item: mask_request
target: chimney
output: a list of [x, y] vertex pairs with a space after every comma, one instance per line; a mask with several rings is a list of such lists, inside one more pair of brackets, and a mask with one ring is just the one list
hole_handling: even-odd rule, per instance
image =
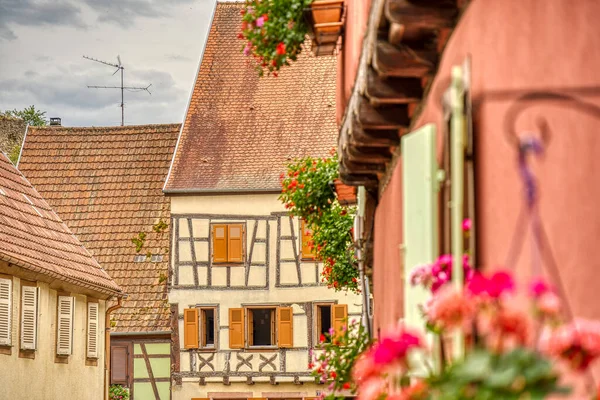
[[57, 117], [52, 117], [51, 116], [49, 125], [52, 126], [61, 126], [61, 118]]

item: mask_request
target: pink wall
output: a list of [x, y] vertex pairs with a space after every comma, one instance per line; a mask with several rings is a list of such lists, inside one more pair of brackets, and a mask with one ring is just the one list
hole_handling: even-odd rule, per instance
[[367, 23], [371, 0], [346, 0], [346, 18], [342, 49], [338, 57], [337, 92], [337, 119], [340, 124], [346, 107], [346, 102], [350, 97], [353, 87], [361, 53], [363, 38]]
[[[448, 43], [424, 110], [414, 127], [432, 122], [438, 125], [438, 136], [443, 125], [439, 98], [449, 83], [450, 67], [463, 62], [468, 53], [472, 58], [472, 87], [474, 100], [482, 102], [475, 112], [475, 132], [478, 141], [477, 158], [479, 262], [484, 268], [493, 268], [504, 263], [522, 201], [522, 190], [516, 164], [517, 150], [506, 140], [503, 124], [506, 111], [518, 95], [515, 90], [551, 90], [563, 94], [567, 88], [600, 86], [600, 25], [597, 20], [600, 10], [600, 2], [589, 0], [578, 1], [576, 7], [572, 0], [512, 0], [494, 1], [474, 0]], [[517, 122], [517, 132], [535, 131], [538, 116], [546, 116], [553, 136], [543, 160], [534, 162], [541, 192], [540, 206], [542, 221], [576, 316], [600, 319], [600, 302], [595, 299], [600, 290], [600, 257], [596, 256], [600, 245], [600, 184], [600, 120], [560, 104], [544, 102], [537, 102], [521, 115]], [[397, 320], [396, 304], [401, 304], [401, 283], [391, 284], [387, 277], [397, 277], [399, 267], [397, 249], [401, 241], [401, 171], [398, 163], [391, 182], [382, 197], [376, 215], [374, 277], [377, 326], [382, 327]], [[529, 276], [531, 269], [529, 233], [520, 260], [513, 268], [523, 277]], [[577, 96], [583, 100], [600, 105], [600, 89], [595, 95]], [[504, 96], [493, 95], [493, 91], [509, 91]]]

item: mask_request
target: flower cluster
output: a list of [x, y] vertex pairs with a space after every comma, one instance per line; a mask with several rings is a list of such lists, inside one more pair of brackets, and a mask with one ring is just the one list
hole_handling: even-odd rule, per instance
[[346, 391], [355, 392], [356, 386], [353, 382], [351, 374], [358, 357], [368, 347], [371, 342], [368, 333], [362, 324], [356, 321], [351, 321], [348, 328], [343, 326], [340, 332], [336, 332], [332, 327], [327, 334], [321, 334], [320, 342], [316, 348], [318, 355], [315, 355], [311, 350], [311, 361], [308, 366], [309, 370], [312, 370], [312, 375], [319, 379], [320, 383], [327, 383], [327, 396], [323, 396], [330, 400], [344, 397], [340, 391]]
[[600, 322], [580, 320], [565, 324], [561, 319], [561, 302], [554, 289], [543, 280], [536, 280], [528, 287], [532, 313], [527, 313], [517, 295], [517, 286], [510, 272], [498, 271], [491, 274], [474, 273], [461, 292], [451, 285], [444, 285], [434, 292], [424, 308], [427, 325], [435, 335], [440, 335], [442, 345], [449, 334], [460, 330], [465, 337], [474, 336], [463, 359], [443, 364], [441, 370], [419, 379], [412, 378], [409, 351], [423, 348], [423, 340], [400, 326], [397, 331], [386, 335], [361, 355], [354, 368], [353, 379], [358, 386], [359, 400], [404, 399], [439, 399], [540, 398], [569, 393], [569, 388], [559, 386], [559, 373], [552, 365], [561, 360], [575, 372], [585, 371], [600, 355]]
[[295, 61], [302, 48], [308, 29], [303, 16], [304, 10], [313, 0], [273, 0], [269, 1], [253, 0], [246, 0], [245, 7], [241, 10], [242, 18], [241, 31], [237, 37], [245, 41], [242, 51], [246, 56], [252, 56], [256, 62], [256, 68], [260, 75], [264, 75], [265, 71], [277, 77], [277, 72], [284, 65], [289, 65], [290, 61]]
[[129, 400], [129, 390], [126, 388], [120, 385], [111, 385], [109, 389], [109, 400]]
[[358, 271], [354, 255], [353, 224], [355, 208], [340, 205], [335, 196], [331, 184], [338, 176], [338, 161], [336, 153], [332, 150], [330, 158], [317, 158], [307, 157], [296, 161], [288, 165], [287, 173], [283, 173], [280, 177], [282, 192], [279, 198], [291, 215], [301, 218], [313, 230], [312, 239], [309, 245], [318, 259], [323, 261], [322, 281], [335, 290], [348, 290], [359, 293]]

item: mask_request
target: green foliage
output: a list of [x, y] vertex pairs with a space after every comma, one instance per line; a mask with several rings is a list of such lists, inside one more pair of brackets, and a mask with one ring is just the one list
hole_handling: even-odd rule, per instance
[[109, 389], [109, 400], [129, 400], [129, 390], [126, 388], [120, 385], [111, 385]]
[[136, 248], [136, 252], [139, 253], [142, 249], [144, 245], [146, 237], [146, 233], [144, 232], [140, 232], [137, 237], [132, 238], [131, 240], [133, 244], [134, 244]]
[[304, 18], [304, 9], [310, 5], [313, 0], [247, 0], [242, 13], [242, 31], [238, 37], [247, 41], [242, 50], [248, 56], [252, 55], [257, 63], [256, 69], [262, 77], [266, 71], [277, 77], [277, 72], [283, 65], [290, 65], [290, 61], [295, 61], [302, 50], [302, 45], [308, 32], [308, 27]]
[[330, 287], [336, 290], [348, 290], [359, 293], [358, 272], [354, 255], [354, 247], [352, 233], [355, 208], [343, 206], [336, 200], [332, 187], [333, 181], [338, 178], [338, 164], [337, 155], [333, 154], [331, 158], [322, 158], [318, 159], [307, 157], [296, 161], [288, 165], [286, 174], [281, 175], [282, 192], [279, 198], [292, 215], [303, 219], [313, 231], [312, 246], [317, 258], [324, 262], [322, 277], [323, 281]]
[[8, 156], [11, 162], [15, 165], [17, 164], [19, 157], [21, 149], [21, 144], [19, 143], [14, 146], [9, 153]]
[[168, 224], [161, 219], [155, 224], [154, 224], [152, 228], [154, 232], [159, 233], [159, 234], [165, 232], [165, 231], [168, 227]]
[[558, 375], [553, 369], [549, 360], [533, 350], [525, 348], [517, 348], [511, 352], [499, 354], [492, 353], [488, 350], [481, 349], [468, 353], [465, 360], [453, 364], [444, 370], [440, 375], [430, 377], [428, 381], [433, 397], [437, 400], [470, 399], [477, 400], [508, 399], [544, 399], [551, 395], [568, 394], [569, 390], [558, 385]]
[[46, 112], [35, 109], [35, 106], [31, 105], [32, 106], [27, 107], [22, 110], [9, 110], [2, 113], [7, 116], [15, 117], [23, 119], [27, 124], [34, 126], [45, 126], [48, 122], [45, 117]]
[[167, 281], [168, 277], [165, 273], [161, 271], [159, 275], [158, 282], [158, 284], [161, 284]]
[[324, 338], [316, 348], [323, 351], [315, 358], [315, 362], [310, 364], [311, 374], [323, 382], [328, 382], [331, 384], [329, 392], [324, 398], [328, 400], [343, 399], [344, 397], [336, 396], [335, 392], [346, 390], [350, 390], [355, 393], [356, 387], [352, 380], [351, 373], [355, 362], [361, 353], [367, 349], [372, 342], [365, 327], [359, 322], [353, 321], [349, 324], [349, 329], [345, 329], [341, 334], [326, 334]]

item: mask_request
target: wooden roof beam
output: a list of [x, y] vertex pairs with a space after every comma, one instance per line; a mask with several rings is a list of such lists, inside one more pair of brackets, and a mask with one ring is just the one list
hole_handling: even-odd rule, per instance
[[383, 78], [376, 74], [374, 70], [369, 68], [367, 75], [367, 83], [365, 95], [374, 106], [385, 104], [399, 104], [416, 103], [420, 102], [423, 95], [423, 90], [420, 78]]
[[406, 46], [395, 46], [387, 42], [381, 40], [377, 42], [372, 63], [374, 69], [380, 76], [391, 77], [421, 78], [434, 72], [438, 57], [438, 53], [434, 50], [413, 50]]

